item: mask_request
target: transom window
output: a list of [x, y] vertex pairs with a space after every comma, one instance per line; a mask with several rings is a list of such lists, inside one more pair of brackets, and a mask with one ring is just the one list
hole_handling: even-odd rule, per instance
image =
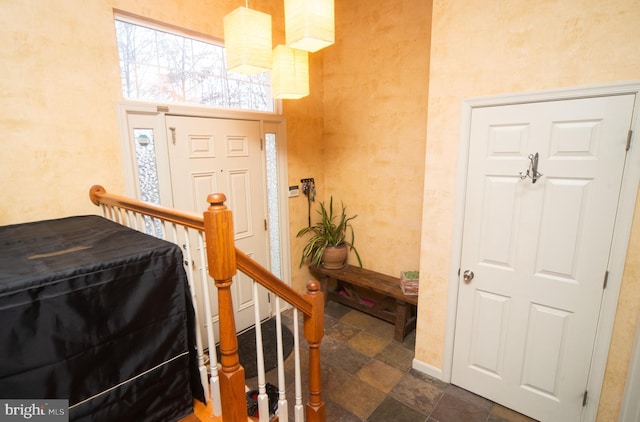
[[123, 96], [128, 99], [135, 100], [176, 103], [200, 104], [226, 108], [274, 112], [274, 102], [271, 96], [270, 76], [268, 72], [256, 75], [249, 75], [227, 72], [225, 62], [224, 47], [205, 40], [141, 25], [117, 18], [115, 22], [121, 72]]

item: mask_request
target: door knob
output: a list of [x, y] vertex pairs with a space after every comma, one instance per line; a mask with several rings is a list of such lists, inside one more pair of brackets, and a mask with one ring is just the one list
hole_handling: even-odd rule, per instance
[[471, 282], [472, 281], [474, 277], [474, 273], [470, 270], [465, 270], [463, 274], [463, 280], [467, 283]]

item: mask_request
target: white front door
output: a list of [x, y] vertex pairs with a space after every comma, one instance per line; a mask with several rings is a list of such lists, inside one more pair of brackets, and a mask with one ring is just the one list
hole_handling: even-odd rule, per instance
[[[174, 208], [200, 213], [208, 208], [206, 201], [208, 194], [216, 192], [224, 193], [227, 200], [225, 204], [232, 211], [236, 246], [266, 268], [269, 268], [266, 217], [266, 202], [264, 158], [261, 143], [260, 121], [166, 115], [168, 151]], [[270, 313], [267, 290], [259, 288], [259, 298], [253, 298], [251, 279], [239, 271], [233, 280], [232, 291], [234, 303], [236, 329], [240, 331], [254, 325], [254, 304], [258, 299], [261, 319], [268, 317]], [[212, 283], [209, 288], [214, 311], [213, 321], [216, 338], [218, 334], [217, 292]], [[202, 295], [201, 284], [198, 279], [196, 283], [198, 297]], [[204, 263], [194, 262], [195, 267], [199, 268]], [[194, 260], [199, 261], [200, 254], [196, 253]], [[199, 306], [203, 306], [202, 301], [198, 301]], [[192, 242], [194, 248], [198, 242]], [[200, 271], [194, 271], [199, 277]]]
[[[580, 419], [594, 345], [626, 153], [626, 140], [631, 123], [634, 95], [618, 96], [475, 108], [472, 113], [463, 238], [452, 374], [452, 383], [537, 419], [545, 421], [574, 421]], [[530, 156], [539, 155], [537, 171], [543, 175], [534, 183], [531, 178], [521, 178], [530, 168]]]

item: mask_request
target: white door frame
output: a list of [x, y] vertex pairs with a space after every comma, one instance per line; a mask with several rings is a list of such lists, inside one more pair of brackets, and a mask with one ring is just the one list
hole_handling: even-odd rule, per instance
[[[117, 113], [120, 136], [122, 158], [125, 181], [125, 192], [127, 196], [139, 199], [135, 173], [135, 158], [132, 154], [129, 138], [127, 117], [127, 113], [136, 113], [152, 115], [156, 117], [158, 125], [162, 128], [156, 134], [158, 145], [166, 145], [166, 131], [164, 118], [165, 114], [195, 117], [252, 120], [260, 122], [260, 132], [264, 143], [265, 132], [271, 133], [277, 127], [277, 158], [279, 193], [279, 206], [281, 273], [281, 279], [291, 286], [291, 264], [289, 238], [289, 214], [287, 185], [288, 181], [286, 118], [282, 115], [264, 112], [221, 109], [203, 106], [192, 106], [133, 101], [123, 101], [117, 103]], [[168, 175], [159, 174], [160, 181], [166, 185]]]
[[[472, 98], [463, 101], [461, 117], [456, 184], [453, 237], [450, 267], [444, 357], [442, 375], [442, 381], [450, 382], [452, 373], [455, 326], [457, 307], [459, 272], [461, 264], [466, 184], [472, 112], [474, 108], [493, 106], [511, 105], [525, 103], [627, 94], [640, 94], [640, 81], [627, 82], [514, 94]], [[638, 135], [640, 131], [640, 101], [636, 101], [633, 115], [632, 128], [635, 138], [627, 155], [623, 173], [622, 184], [610, 254], [608, 284], [603, 294], [594, 349], [587, 388], [589, 393], [582, 420], [591, 421], [596, 418], [620, 290], [640, 177], [640, 139]]]

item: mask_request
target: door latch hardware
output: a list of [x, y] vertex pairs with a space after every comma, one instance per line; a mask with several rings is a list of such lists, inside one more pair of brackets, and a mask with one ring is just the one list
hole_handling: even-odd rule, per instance
[[465, 270], [463, 274], [463, 281], [464, 279], [465, 283], [469, 283], [473, 280], [474, 276], [474, 275], [473, 271], [469, 270]]

